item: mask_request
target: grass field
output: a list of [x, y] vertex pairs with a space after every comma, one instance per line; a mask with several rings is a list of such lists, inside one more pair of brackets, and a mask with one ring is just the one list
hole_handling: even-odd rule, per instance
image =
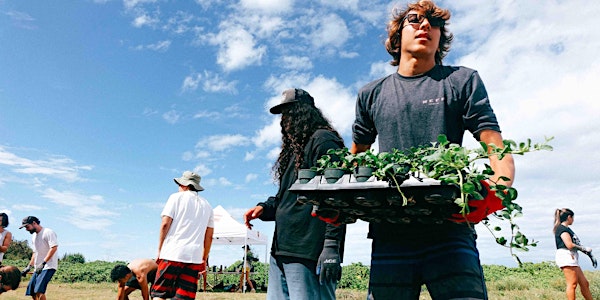
[[[565, 294], [562, 288], [564, 285], [562, 278], [557, 278], [553, 288], [530, 288], [526, 281], [520, 279], [506, 278], [506, 280], [500, 280], [488, 283], [489, 299], [496, 300], [530, 300], [534, 299], [557, 300], [565, 299]], [[51, 283], [46, 294], [48, 299], [52, 299], [65, 300], [69, 299], [88, 300], [114, 300], [116, 297], [116, 284], [110, 283], [75, 283], [71, 284], [63, 283]], [[199, 292], [195, 299], [218, 300], [235, 300], [239, 299], [248, 300], [261, 300], [266, 299], [266, 293], [248, 293], [244, 294], [236, 293], [205, 293]], [[366, 299], [366, 291], [360, 291], [345, 289], [338, 289], [337, 294], [337, 299], [346, 300], [362, 300]], [[17, 291], [10, 291], [0, 296], [1, 300], [21, 300], [30, 298], [24, 296], [26, 281]], [[594, 287], [600, 279], [599, 272], [585, 274], [590, 282], [594, 282]], [[141, 299], [141, 294], [138, 292], [134, 292], [129, 299]], [[423, 292], [419, 300], [431, 300], [427, 293]], [[594, 297], [599, 297], [599, 291], [593, 289]], [[583, 297], [578, 293], [577, 299], [583, 299]]]

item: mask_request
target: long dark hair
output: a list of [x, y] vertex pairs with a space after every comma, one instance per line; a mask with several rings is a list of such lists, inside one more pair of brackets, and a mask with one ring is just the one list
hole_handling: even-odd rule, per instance
[[295, 170], [300, 169], [303, 163], [304, 149], [314, 132], [319, 129], [325, 129], [334, 133], [341, 138], [338, 132], [332, 127], [327, 119], [318, 108], [310, 104], [302, 102], [297, 102], [289, 105], [283, 109], [280, 123], [282, 136], [282, 144], [279, 156], [272, 169], [276, 181], [280, 180], [290, 162], [295, 158]]
[[556, 233], [556, 230], [561, 223], [567, 220], [569, 216], [574, 216], [574, 213], [571, 209], [567, 208], [563, 208], [561, 209], [556, 209], [555, 214], [553, 232]]

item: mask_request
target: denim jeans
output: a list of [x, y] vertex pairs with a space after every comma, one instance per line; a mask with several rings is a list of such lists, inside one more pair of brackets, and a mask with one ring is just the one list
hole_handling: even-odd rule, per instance
[[315, 270], [311, 270], [301, 263], [282, 263], [280, 268], [275, 258], [272, 255], [270, 259], [267, 295], [267, 300], [324, 300], [335, 299], [335, 290], [338, 282], [327, 282], [320, 284]]

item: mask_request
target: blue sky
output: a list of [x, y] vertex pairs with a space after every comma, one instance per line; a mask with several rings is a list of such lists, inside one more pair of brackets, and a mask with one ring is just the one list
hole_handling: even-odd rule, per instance
[[[90, 1], [0, 1], [0, 210], [8, 213], [12, 223], [8, 228], [17, 240], [31, 239], [28, 232], [17, 229], [23, 216], [36, 215], [59, 235], [59, 255], [81, 253], [89, 260], [125, 260], [156, 255], [160, 212], [169, 194], [177, 190], [172, 180], [188, 169], [200, 173], [205, 191], [201, 193], [214, 206], [221, 205], [240, 221], [244, 211], [277, 192], [270, 171], [280, 143], [278, 119], [267, 112], [269, 107], [280, 100], [281, 91], [294, 86], [308, 90], [350, 146], [356, 92], [363, 84], [395, 71], [383, 46], [386, 24], [392, 8], [406, 2], [368, 1], [219, 0], [173, 1], [162, 0]], [[456, 36], [445, 64], [467, 66], [480, 71], [506, 139], [543, 141], [545, 136], [554, 136], [554, 152], [532, 153], [516, 159], [516, 183], [525, 216], [517, 221], [523, 232], [541, 243], [529, 253], [521, 254], [522, 260], [536, 262], [554, 260], [554, 243], [551, 230], [555, 208], [570, 207], [577, 213], [573, 228], [585, 244], [600, 251], [600, 238], [593, 228], [599, 226], [600, 204], [597, 200], [600, 159], [600, 103], [597, 99], [600, 73], [598, 21], [594, 12], [600, 10], [600, 4], [587, 1], [467, 1], [438, 1], [454, 13], [448, 27]], [[350, 224], [344, 263], [369, 263], [370, 241], [366, 239], [367, 223]], [[482, 263], [515, 266], [509, 252], [496, 244], [483, 225], [477, 225]], [[239, 247], [215, 246], [210, 263], [227, 265], [242, 257]], [[255, 228], [271, 237], [274, 224], [255, 221]], [[476, 145], [468, 133], [466, 146]], [[581, 266], [592, 268], [586, 257]], [[255, 248], [263, 258], [265, 249]]]

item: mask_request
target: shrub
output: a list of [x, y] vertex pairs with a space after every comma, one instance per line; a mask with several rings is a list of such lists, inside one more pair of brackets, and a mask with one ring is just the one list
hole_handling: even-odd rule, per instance
[[62, 262], [76, 263], [80, 263], [81, 264], [85, 263], [85, 259], [83, 255], [79, 253], [71, 254], [66, 253], [61, 259]]
[[370, 267], [366, 266], [359, 262], [360, 263], [353, 263], [342, 268], [342, 277], [338, 285], [338, 288], [345, 289], [364, 290], [368, 290], [368, 285], [370, 273]]

